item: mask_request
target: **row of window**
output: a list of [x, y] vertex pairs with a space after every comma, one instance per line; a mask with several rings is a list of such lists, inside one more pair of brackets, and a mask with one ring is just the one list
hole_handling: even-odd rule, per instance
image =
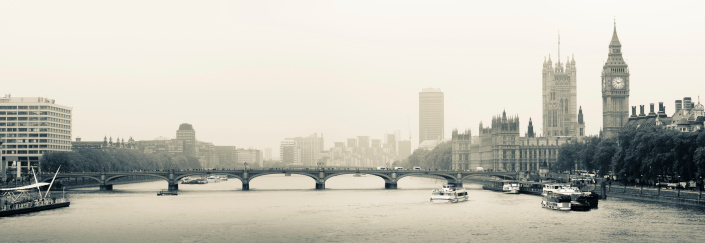
[[46, 111], [0, 111], [0, 115], [14, 116], [19, 115], [37, 115], [61, 117], [65, 117], [70, 118], [70, 115], [61, 113]]
[[4, 144], [19, 143], [42, 143], [61, 144], [66, 144], [70, 145], [72, 141], [68, 140], [46, 139], [6, 139]]
[[5, 148], [8, 149], [13, 149], [20, 148], [18, 149], [29, 148], [48, 148], [48, 145], [6, 145]]
[[0, 117], [0, 121], [49, 121], [62, 123], [66, 124], [70, 124], [71, 121], [69, 120], [57, 118], [45, 117]]
[[12, 133], [8, 134], [0, 134], [0, 138], [24, 138], [28, 137], [31, 138], [42, 137], [53, 138], [70, 140], [72, 138], [68, 135], [48, 134], [44, 133], [40, 134], [36, 134], [16, 133]]
[[28, 126], [36, 126], [53, 127], [67, 129], [71, 129], [71, 125], [65, 125], [48, 122], [0, 122], [0, 126], [23, 126], [21, 127]]
[[50, 106], [0, 106], [0, 110], [49, 110], [58, 111], [64, 113], [71, 113], [71, 109], [66, 109]]
[[0, 128], [0, 132], [47, 132], [59, 134], [71, 134], [71, 130], [67, 130], [48, 128]]

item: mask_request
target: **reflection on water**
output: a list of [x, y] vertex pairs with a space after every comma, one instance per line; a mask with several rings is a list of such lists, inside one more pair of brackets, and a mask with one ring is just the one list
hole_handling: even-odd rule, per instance
[[461, 242], [559, 242], [596, 241], [705, 242], [705, 213], [702, 209], [613, 199], [600, 202], [600, 209], [584, 212], [561, 212], [544, 209], [540, 205], [540, 197], [521, 194], [513, 195], [481, 190], [480, 185], [465, 183], [470, 195], [470, 201], [452, 204], [429, 202], [431, 190], [441, 186], [444, 181], [434, 179], [407, 177], [398, 181], [398, 190], [384, 190], [384, 180], [374, 176], [355, 177], [351, 175], [334, 177], [326, 182], [327, 191], [316, 191], [313, 179], [303, 176], [270, 175], [256, 178], [250, 182], [251, 191], [240, 191], [241, 183], [238, 179], [202, 185], [180, 184], [180, 195], [157, 197], [156, 193], [167, 186], [166, 181], [150, 182], [115, 186], [113, 192], [101, 192], [91, 188], [70, 191], [72, 204], [67, 208], [0, 219], [3, 241], [95, 242], [140, 241], [175, 242], [373, 242], [401, 241], [422, 242], [440, 241]]

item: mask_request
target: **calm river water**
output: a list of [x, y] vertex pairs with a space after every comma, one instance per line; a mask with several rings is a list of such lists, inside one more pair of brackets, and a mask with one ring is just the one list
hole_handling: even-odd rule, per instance
[[698, 208], [621, 200], [614, 198], [600, 202], [599, 209], [586, 212], [561, 212], [540, 208], [541, 197], [530, 195], [512, 195], [482, 190], [479, 185], [466, 182], [465, 186], [469, 191], [470, 201], [454, 203], [429, 203], [430, 191], [442, 185], [443, 181], [426, 178], [405, 178], [399, 181], [397, 190], [385, 190], [383, 180], [373, 176], [356, 177], [340, 176], [328, 180], [324, 191], [313, 190], [315, 184], [312, 179], [302, 176], [271, 175], [254, 179], [250, 184], [251, 191], [239, 191], [241, 184], [237, 179], [203, 185], [180, 185], [180, 195], [159, 197], [155, 194], [168, 185], [165, 181], [150, 182], [115, 186], [113, 192], [102, 192], [92, 188], [69, 191], [72, 202], [69, 208], [38, 212], [19, 216], [0, 218], [0, 242], [261, 242], [547, 242], [705, 242], [705, 210]]

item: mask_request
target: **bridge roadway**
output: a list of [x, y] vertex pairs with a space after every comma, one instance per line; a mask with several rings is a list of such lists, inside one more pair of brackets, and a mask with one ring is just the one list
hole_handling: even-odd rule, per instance
[[[404, 177], [411, 176], [433, 177], [447, 180], [447, 184], [452, 184], [456, 186], [462, 186], [463, 179], [473, 176], [481, 175], [490, 176], [496, 176], [505, 179], [511, 179], [517, 176], [515, 172], [466, 171], [442, 171], [420, 170], [379, 170], [363, 168], [285, 168], [251, 169], [238, 170], [175, 170], [153, 171], [125, 171], [103, 172], [73, 172], [61, 173], [57, 175], [56, 179], [67, 178], [87, 178], [92, 179], [98, 182], [100, 186], [100, 190], [112, 190], [113, 186], [110, 181], [120, 178], [130, 176], [150, 176], [161, 179], [166, 180], [170, 191], [178, 191], [178, 181], [185, 177], [197, 176], [226, 175], [230, 178], [238, 178], [242, 183], [242, 190], [249, 190], [250, 181], [261, 176], [276, 174], [295, 174], [307, 176], [311, 178], [315, 181], [315, 188], [319, 190], [325, 189], [325, 181], [336, 176], [351, 174], [364, 174], [373, 175], [382, 178], [385, 182], [385, 189], [396, 189], [398, 181]], [[41, 180], [47, 182], [52, 180], [53, 174], [43, 174]]]

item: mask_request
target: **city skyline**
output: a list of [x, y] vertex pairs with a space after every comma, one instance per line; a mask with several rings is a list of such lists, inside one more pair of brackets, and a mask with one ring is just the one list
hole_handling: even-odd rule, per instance
[[[544, 58], [575, 58], [577, 73], [577, 106], [583, 109], [586, 135], [597, 135], [602, 124], [601, 71], [606, 60], [615, 20], [623, 55], [631, 70], [629, 107], [663, 102], [669, 115], [675, 112], [674, 101], [690, 96], [696, 104], [705, 85], [701, 81], [705, 75], [698, 70], [705, 54], [705, 33], [699, 26], [705, 23], [697, 11], [700, 2], [680, 2], [664, 6], [654, 3], [617, 2], [566, 3], [554, 1], [474, 4], [461, 1], [435, 2], [378, 1], [332, 2], [309, 1], [293, 3], [214, 2], [210, 3], [157, 1], [149, 2], [96, 3], [89, 1], [72, 1], [31, 3], [2, 1], [0, 5], [0, 32], [6, 35], [0, 45], [0, 78], [6, 82], [3, 91], [17, 97], [46, 97], [73, 108], [72, 139], [101, 140], [105, 136], [150, 140], [162, 136], [172, 136], [180, 123], [193, 124], [197, 140], [246, 148], [277, 148], [282, 139], [320, 133], [325, 139], [325, 148], [358, 136], [380, 138], [391, 131], [400, 129], [402, 141], [411, 136], [413, 149], [418, 143], [418, 92], [427, 87], [440, 88], [445, 94], [445, 138], [454, 129], [476, 131], [479, 122], [487, 123], [501, 110], [520, 117], [520, 133], [524, 135], [530, 117], [538, 135], [542, 135], [541, 68]], [[561, 57], [557, 57], [559, 30]]]

